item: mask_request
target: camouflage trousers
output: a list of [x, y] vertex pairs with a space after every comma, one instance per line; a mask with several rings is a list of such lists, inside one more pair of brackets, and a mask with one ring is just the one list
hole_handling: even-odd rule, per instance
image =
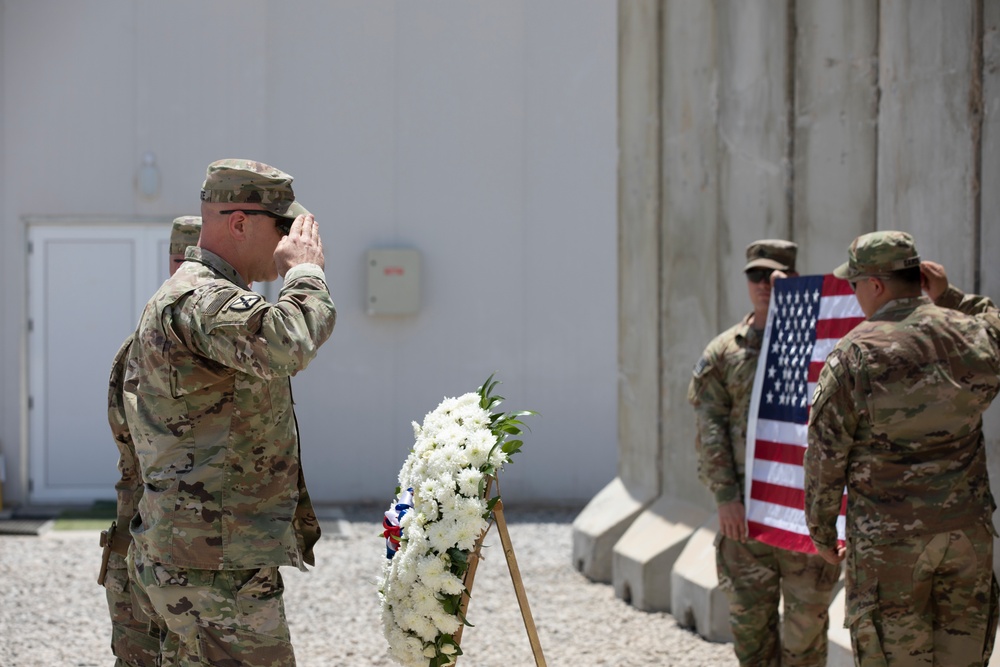
[[115, 667], [155, 667], [159, 648], [159, 633], [155, 630], [151, 633], [151, 620], [136, 606], [132, 592], [133, 588], [129, 581], [125, 559], [113, 553], [110, 557], [105, 583], [107, 601], [112, 624], [111, 649], [116, 658]]
[[284, 611], [282, 581], [277, 567], [267, 567], [255, 570], [202, 570], [178, 568], [141, 561], [132, 549], [129, 555], [129, 572], [138, 604], [160, 629], [160, 667], [294, 667], [295, 661]]
[[[716, 546], [717, 568], [720, 585], [729, 598], [731, 627], [734, 638], [734, 649], [741, 666], [783, 666], [787, 667], [826, 666], [828, 648], [827, 637], [829, 622], [828, 610], [835, 586], [840, 577], [840, 565], [829, 565], [819, 556], [785, 550], [752, 540], [742, 543], [719, 535]], [[784, 612], [779, 628], [779, 605], [783, 597]]]
[[875, 667], [947, 665], [957, 667], [981, 666], [989, 662], [997, 627], [997, 585], [992, 566], [993, 536], [986, 526], [922, 536], [891, 544], [871, 544], [857, 540], [848, 545], [846, 626], [850, 628], [856, 666]]

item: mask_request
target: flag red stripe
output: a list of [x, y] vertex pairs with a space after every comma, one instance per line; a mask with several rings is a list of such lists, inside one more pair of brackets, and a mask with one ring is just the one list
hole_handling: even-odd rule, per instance
[[813, 361], [809, 363], [807, 377], [808, 382], [813, 383], [817, 382], [821, 370], [825, 364], [825, 361]]
[[[802, 466], [805, 448], [801, 446], [763, 440], [757, 439], [755, 445], [754, 460], [764, 460], [781, 463]], [[760, 482], [754, 481], [754, 486]]]
[[779, 548], [806, 553], [816, 553], [815, 547], [808, 536], [788, 531], [759, 523], [748, 521], [749, 536], [753, 539]]
[[864, 318], [855, 317], [853, 318], [845, 318], [825, 319], [817, 321], [816, 326], [816, 339], [831, 338], [840, 338], [853, 329], [856, 325], [864, 320]]
[[837, 278], [831, 274], [825, 275], [822, 290], [822, 295], [827, 296], [853, 295], [854, 291], [848, 281]]
[[804, 489], [797, 489], [764, 482], [757, 480], [753, 480], [751, 487], [751, 498], [757, 500], [801, 510], [804, 509]]

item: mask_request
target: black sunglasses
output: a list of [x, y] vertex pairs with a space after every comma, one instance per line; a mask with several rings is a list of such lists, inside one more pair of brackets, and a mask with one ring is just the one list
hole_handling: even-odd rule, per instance
[[769, 280], [775, 269], [757, 268], [746, 271], [747, 280], [752, 283], [760, 283]]
[[265, 215], [274, 219], [278, 230], [284, 235], [290, 234], [290, 228], [293, 221], [290, 219], [272, 212], [264, 210], [255, 210], [234, 209], [219, 211], [219, 213], [227, 215], [232, 213], [239, 212], [249, 215]]

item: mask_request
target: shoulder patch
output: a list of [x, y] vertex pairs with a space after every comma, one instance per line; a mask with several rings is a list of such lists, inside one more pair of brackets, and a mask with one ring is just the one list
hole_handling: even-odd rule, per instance
[[251, 310], [255, 306], [262, 300], [261, 295], [245, 293], [239, 295], [230, 301], [225, 309], [226, 311], [243, 312]]
[[693, 371], [693, 375], [696, 377], [700, 377], [708, 366], [710, 362], [706, 357], [701, 357], [695, 365]]

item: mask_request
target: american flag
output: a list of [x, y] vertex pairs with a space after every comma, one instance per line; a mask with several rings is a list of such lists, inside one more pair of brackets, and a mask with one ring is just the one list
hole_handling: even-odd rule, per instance
[[[865, 318], [848, 282], [829, 274], [777, 280], [773, 288], [766, 326], [752, 393], [747, 441], [747, 461], [748, 479], [745, 502], [749, 534], [751, 538], [785, 549], [815, 554], [804, 517], [804, 481], [803, 458], [807, 444], [807, 424], [812, 395], [821, 369], [838, 340]], [[846, 496], [837, 524], [840, 540], [844, 539]]]

